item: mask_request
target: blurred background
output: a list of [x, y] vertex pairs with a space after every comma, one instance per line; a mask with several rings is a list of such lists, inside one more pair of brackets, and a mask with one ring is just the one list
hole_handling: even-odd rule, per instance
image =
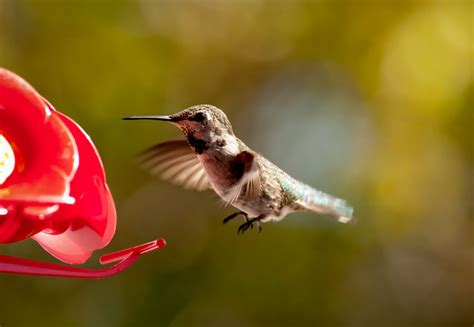
[[[148, 0], [108, 1], [0, 0], [0, 64], [26, 79], [59, 110], [76, 120], [90, 134], [102, 156], [119, 215], [116, 237], [104, 253], [163, 236], [170, 244], [165, 250], [143, 257], [133, 268], [109, 280], [88, 281], [1, 275], [0, 280], [0, 326], [27, 326], [469, 326], [474, 323], [472, 158], [474, 10], [470, 0], [422, 1], [280, 1], [274, 0], [168, 1]], [[185, 190], [152, 177], [139, 168], [134, 155], [152, 144], [182, 137], [175, 127], [159, 122], [121, 122], [122, 116], [140, 114], [169, 114], [198, 103], [211, 103], [226, 111], [239, 137], [298, 179], [351, 202], [359, 223], [345, 226], [325, 217], [309, 214], [294, 214], [278, 224], [265, 224], [263, 233], [235, 234], [240, 221], [223, 226], [222, 219], [234, 210], [219, 207], [216, 195]], [[1, 246], [1, 253], [55, 262], [34, 241]], [[98, 252], [87, 266], [97, 268]]]

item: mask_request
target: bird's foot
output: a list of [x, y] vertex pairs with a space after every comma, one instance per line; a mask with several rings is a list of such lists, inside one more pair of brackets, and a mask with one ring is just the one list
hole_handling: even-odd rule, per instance
[[242, 234], [246, 232], [249, 228], [252, 228], [252, 230], [254, 226], [254, 222], [256, 224], [258, 232], [260, 233], [262, 230], [261, 222], [260, 222], [263, 217], [258, 217], [250, 219], [249, 219], [243, 224], [239, 226], [237, 234]]
[[228, 223], [230, 221], [240, 215], [242, 215], [247, 223], [249, 221], [247, 213], [243, 212], [244, 211], [240, 211], [238, 212], [237, 212], [228, 216], [229, 217], [224, 218], [223, 223], [224, 224]]

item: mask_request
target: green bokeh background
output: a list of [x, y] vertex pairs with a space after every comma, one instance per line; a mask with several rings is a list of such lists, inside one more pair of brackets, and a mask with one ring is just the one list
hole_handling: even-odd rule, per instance
[[[163, 251], [145, 256], [131, 269], [107, 280], [73, 280], [0, 275], [0, 326], [469, 326], [474, 324], [472, 166], [474, 9], [471, 1], [339, 1], [246, 1], [164, 1], [152, 0], [106, 1], [0, 0], [0, 65], [24, 77], [59, 110], [76, 120], [91, 136], [101, 154], [119, 214], [116, 237], [104, 253], [164, 236], [170, 245]], [[177, 128], [156, 122], [124, 122], [120, 117], [135, 114], [169, 114], [198, 103], [211, 103], [225, 110], [241, 138], [292, 175], [352, 203], [359, 223], [347, 226], [312, 214], [294, 214], [278, 224], [265, 224], [263, 233], [236, 234], [237, 223], [223, 226], [220, 220], [233, 210], [220, 207], [211, 192], [199, 193], [185, 190], [149, 176], [136, 164], [135, 153], [155, 143], [181, 137]], [[33, 240], [1, 247], [1, 253], [54, 262]], [[96, 253], [87, 266], [98, 267]]]

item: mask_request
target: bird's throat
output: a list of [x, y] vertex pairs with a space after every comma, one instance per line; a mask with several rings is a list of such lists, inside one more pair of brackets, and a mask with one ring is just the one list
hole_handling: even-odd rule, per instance
[[187, 140], [188, 142], [195, 152], [195, 153], [200, 155], [209, 150], [209, 144], [206, 140], [195, 137], [194, 133], [189, 133], [187, 136]]

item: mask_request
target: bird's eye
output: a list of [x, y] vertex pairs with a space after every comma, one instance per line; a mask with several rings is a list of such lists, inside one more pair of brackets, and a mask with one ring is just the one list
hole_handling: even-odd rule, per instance
[[206, 119], [206, 115], [204, 113], [200, 112], [199, 112], [193, 116], [192, 120], [197, 122], [201, 122], [205, 120]]

